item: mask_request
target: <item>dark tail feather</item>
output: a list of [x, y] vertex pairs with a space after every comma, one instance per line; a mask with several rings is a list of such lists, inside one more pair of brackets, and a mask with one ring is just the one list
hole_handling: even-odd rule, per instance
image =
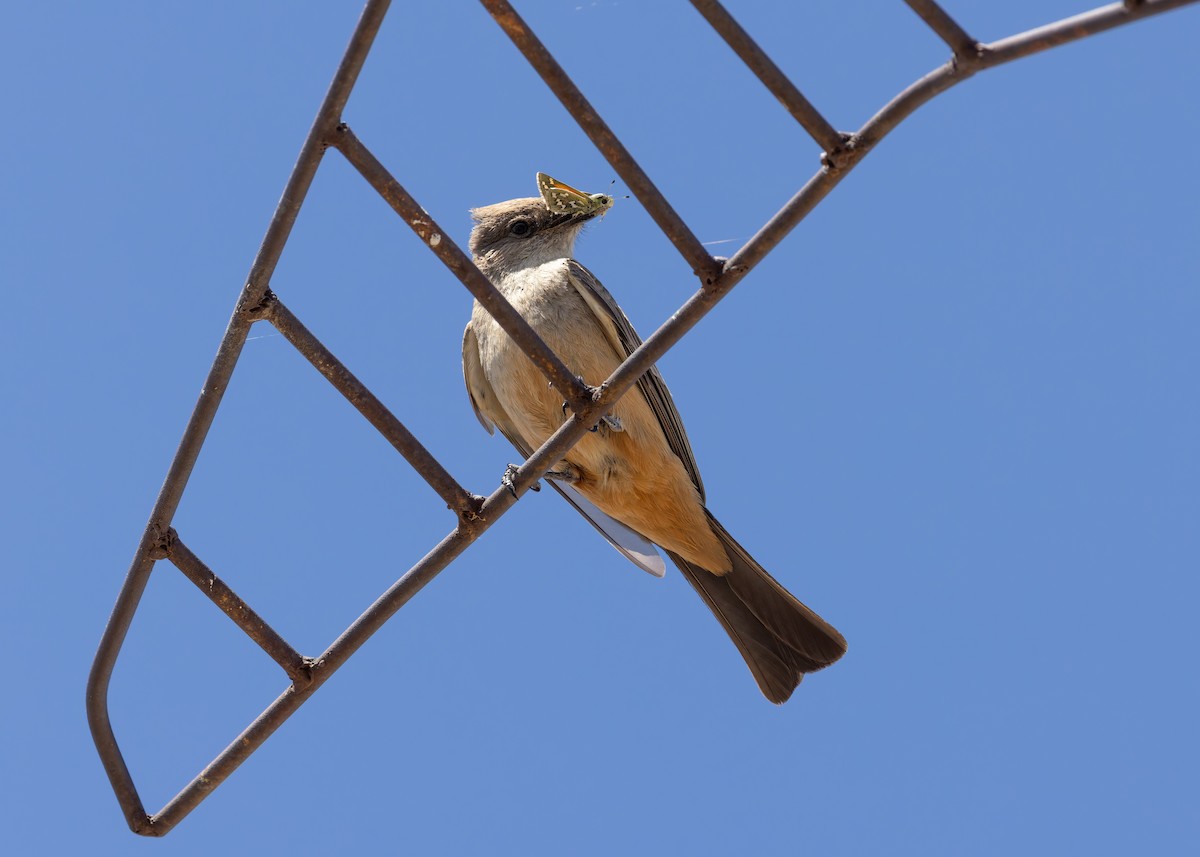
[[670, 557], [720, 621], [741, 653], [765, 696], [774, 703], [783, 703], [789, 698], [806, 673], [817, 671], [837, 661], [846, 652], [846, 642], [840, 633], [797, 599], [763, 569], [728, 533], [709, 512], [708, 517], [713, 532], [722, 540], [734, 568], [724, 576], [718, 576], [668, 551]]

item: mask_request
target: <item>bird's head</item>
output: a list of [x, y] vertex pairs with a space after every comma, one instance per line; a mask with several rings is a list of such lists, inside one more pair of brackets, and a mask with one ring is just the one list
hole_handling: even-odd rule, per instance
[[604, 194], [586, 194], [539, 171], [537, 178], [540, 197], [516, 199], [471, 210], [476, 224], [470, 238], [470, 249], [478, 264], [485, 268], [514, 270], [537, 265], [571, 256], [575, 240], [584, 224], [598, 215], [603, 215], [613, 204], [612, 196]]
[[515, 270], [571, 256], [576, 238], [583, 225], [598, 214], [599, 210], [562, 213], [551, 212], [542, 198], [533, 197], [512, 200], [474, 209], [470, 212], [475, 222], [469, 245], [471, 253], [482, 267]]

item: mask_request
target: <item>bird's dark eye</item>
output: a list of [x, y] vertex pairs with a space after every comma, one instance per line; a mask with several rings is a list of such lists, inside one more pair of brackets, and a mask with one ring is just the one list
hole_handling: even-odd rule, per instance
[[520, 219], [510, 224], [509, 230], [511, 234], [517, 237], [524, 237], [530, 234], [532, 227], [528, 221]]

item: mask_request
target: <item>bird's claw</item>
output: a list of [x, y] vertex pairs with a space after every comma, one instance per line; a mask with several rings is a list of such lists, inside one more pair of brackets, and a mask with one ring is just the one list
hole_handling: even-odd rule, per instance
[[[570, 409], [570, 401], [564, 400], [561, 406], [561, 411], [564, 419]], [[590, 392], [592, 389], [584, 380], [582, 376], [576, 375], [576, 380], [578, 381]], [[550, 386], [553, 386], [553, 382], [550, 382]]]
[[624, 430], [622, 421], [614, 415], [609, 414], [602, 417], [600, 421], [588, 430], [591, 432], [596, 432], [602, 427], [611, 432], [621, 432]]
[[[620, 418], [612, 414], [606, 414], [593, 426], [588, 430], [591, 432], [597, 432], [602, 426], [613, 432], [620, 432], [624, 431], [623, 424]], [[565, 419], [570, 409], [570, 402], [564, 401], [561, 407], [562, 414]]]
[[[610, 414], [605, 414], [597, 424], [590, 428], [588, 432], [597, 432], [602, 426], [613, 432], [620, 432], [624, 431], [622, 421], [614, 415]], [[565, 400], [561, 403], [561, 413], [565, 419], [570, 409], [570, 402]], [[596, 389], [587, 384], [581, 376], [576, 376], [577, 380], [586, 387], [588, 391], [594, 393]]]
[[[502, 484], [514, 498], [518, 497], [516, 490], [514, 478], [518, 470], [518, 466], [510, 463], [507, 466], [502, 477]], [[531, 491], [540, 492], [540, 484], [535, 482], [530, 488]]]
[[562, 461], [555, 468], [550, 470], [545, 473], [546, 478], [574, 485], [582, 481], [582, 472], [579, 467], [567, 461]]

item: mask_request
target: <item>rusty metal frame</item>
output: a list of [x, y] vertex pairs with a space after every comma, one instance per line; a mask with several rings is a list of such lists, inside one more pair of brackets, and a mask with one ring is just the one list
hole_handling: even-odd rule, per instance
[[[368, 0], [299, 156], [240, 295], [199, 398], [169, 470], [100, 643], [87, 685], [87, 712], [94, 741], [130, 828], [140, 835], [163, 836], [215, 789], [403, 605], [492, 525], [572, 447], [594, 422], [786, 236], [888, 133], [924, 103], [980, 71], [1199, 0], [1125, 0], [990, 43], [979, 43], [932, 0], [904, 0], [953, 51], [950, 60], [905, 88], [855, 133], [838, 132], [815, 108], [717, 0], [690, 0], [702, 15], [823, 150], [819, 171], [728, 261], [711, 256], [542, 43], [506, 0], [480, 0], [617, 172], [700, 279], [700, 289], [597, 389], [582, 384], [455, 244], [342, 121], [343, 110], [387, 10], [390, 0]], [[299, 654], [186, 547], [170, 525], [252, 324], [270, 323], [379, 430], [441, 497], [457, 519], [453, 530], [374, 602], [322, 654], [314, 658]], [[574, 410], [558, 431], [515, 472], [513, 493], [500, 486], [485, 498], [465, 490], [389, 410], [287, 308], [269, 288], [271, 277], [326, 149], [338, 149], [538, 365]], [[154, 565], [168, 559], [279, 664], [290, 682], [279, 697], [157, 814], [146, 814], [109, 720], [107, 697], [114, 664]]]

